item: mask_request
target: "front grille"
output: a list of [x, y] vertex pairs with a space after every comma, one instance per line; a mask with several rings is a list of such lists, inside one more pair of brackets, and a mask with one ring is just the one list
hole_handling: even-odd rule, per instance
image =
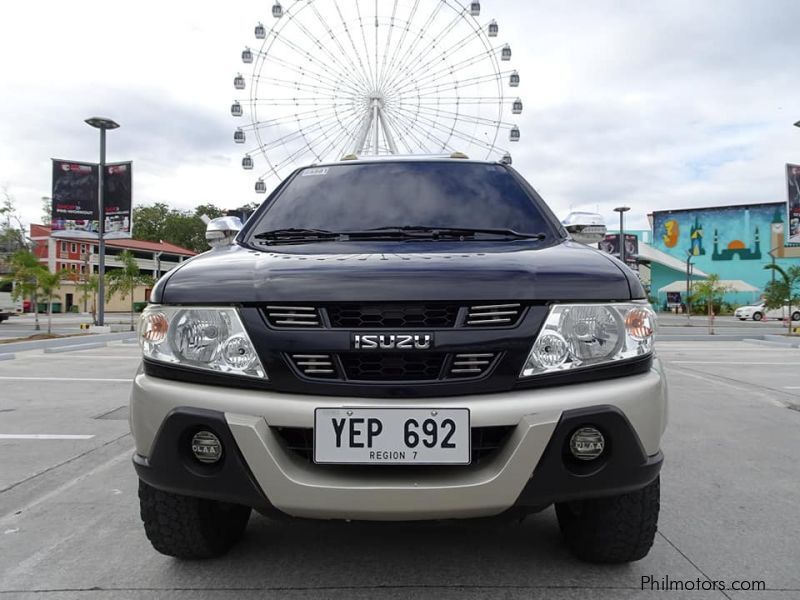
[[298, 306], [278, 306], [272, 305], [265, 308], [266, 316], [270, 324], [274, 327], [297, 327], [308, 328], [321, 327], [321, 322], [318, 309], [316, 307]]
[[459, 307], [455, 305], [413, 303], [411, 304], [345, 304], [328, 306], [326, 310], [332, 327], [338, 328], [361, 329], [385, 329], [444, 328], [454, 327], [457, 319]]
[[326, 354], [292, 354], [291, 359], [297, 369], [306, 376], [314, 378], [323, 378], [334, 379], [338, 378], [338, 374], [331, 356]]
[[478, 305], [469, 307], [466, 323], [467, 326], [501, 326], [510, 325], [516, 323], [522, 311], [521, 304], [510, 304]]
[[347, 379], [355, 381], [418, 381], [435, 380], [439, 378], [446, 355], [434, 353], [348, 353], [339, 355]]
[[490, 366], [495, 356], [493, 353], [478, 353], [474, 354], [459, 354], [455, 355], [449, 369], [449, 377], [462, 378], [477, 377], [484, 374]]
[[[514, 426], [491, 426], [489, 427], [472, 427], [471, 432], [471, 456], [472, 464], [476, 464], [493, 456], [506, 442]], [[306, 428], [277, 427], [272, 429], [281, 438], [286, 448], [296, 455], [310, 462], [313, 460], [313, 428]], [[378, 468], [386, 468], [387, 465], [379, 465]]]

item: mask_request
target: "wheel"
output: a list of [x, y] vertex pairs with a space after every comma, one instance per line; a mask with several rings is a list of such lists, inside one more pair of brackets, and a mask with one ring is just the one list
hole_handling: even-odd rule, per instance
[[800, 311], [798, 311], [792, 313], [792, 321], [800, 321]]
[[180, 558], [192, 559], [211, 558], [223, 555], [242, 537], [251, 512], [249, 507], [169, 493], [154, 488], [139, 480], [140, 513], [147, 537], [155, 549], [163, 554]]
[[754, 321], [761, 321], [763, 318], [763, 314], [759, 312], [755, 312], [752, 317]]
[[582, 560], [599, 563], [624, 563], [642, 559], [647, 555], [653, 543], [657, 527], [660, 497], [660, 484], [658, 478], [641, 490], [611, 497], [556, 504], [556, 511], [562, 535], [571, 552]]

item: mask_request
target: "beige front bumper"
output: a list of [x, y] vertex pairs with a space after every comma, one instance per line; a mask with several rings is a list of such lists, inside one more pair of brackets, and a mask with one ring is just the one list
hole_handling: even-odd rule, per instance
[[[593, 383], [472, 396], [403, 400], [307, 396], [196, 385], [154, 378], [141, 374], [136, 376], [131, 398], [131, 425], [139, 455], [147, 456], [160, 425], [171, 410], [181, 406], [223, 411], [232, 433], [247, 464], [271, 504], [287, 514], [300, 517], [381, 520], [430, 519], [487, 516], [497, 514], [512, 506], [534, 471], [564, 410], [602, 405], [615, 406], [626, 415], [648, 455], [657, 454], [667, 418], [666, 382], [657, 360], [649, 373]], [[315, 407], [412, 406], [431, 408], [469, 407], [472, 426], [516, 425], [511, 438], [493, 459], [470, 467], [445, 467], [398, 469], [370, 469], [312, 465], [286, 450], [270, 427], [312, 427]]]

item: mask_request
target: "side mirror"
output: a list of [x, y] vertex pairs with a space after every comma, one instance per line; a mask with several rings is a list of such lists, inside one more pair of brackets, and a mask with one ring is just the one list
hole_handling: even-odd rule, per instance
[[217, 248], [232, 245], [234, 240], [243, 226], [241, 221], [238, 217], [226, 216], [213, 219], [208, 222], [206, 232], [206, 242], [213, 248]]
[[574, 241], [586, 244], [594, 244], [598, 243], [604, 239], [607, 233], [607, 228], [601, 215], [596, 213], [582, 212], [572, 212], [561, 222]]

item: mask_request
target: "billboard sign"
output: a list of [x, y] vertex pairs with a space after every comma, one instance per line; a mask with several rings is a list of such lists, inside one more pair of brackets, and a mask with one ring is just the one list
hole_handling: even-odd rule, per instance
[[98, 165], [71, 161], [52, 160], [52, 196], [51, 227], [55, 236], [63, 236], [96, 238], [99, 227], [98, 220]]
[[796, 244], [800, 244], [800, 165], [791, 164], [787, 164], [786, 171], [788, 198], [788, 214], [789, 218], [788, 237], [788, 243]]
[[[84, 163], [53, 159], [51, 226], [54, 237], [64, 237], [97, 239], [99, 231], [99, 165], [92, 163]], [[108, 239], [131, 237], [132, 222], [132, 162], [107, 164], [104, 168], [104, 237]]]
[[109, 164], [105, 166], [104, 181], [104, 211], [105, 215], [104, 236], [109, 239], [120, 238], [130, 238], [132, 226], [132, 162]]
[[[625, 234], [625, 262], [627, 266], [633, 270], [638, 272], [638, 263], [636, 258], [639, 252], [638, 241], [637, 235], [633, 234]], [[604, 239], [599, 244], [599, 249], [616, 257], [620, 256], [620, 234], [607, 234]]]
[[667, 304], [668, 308], [677, 308], [682, 306], [681, 292], [666, 292], [667, 300]]

